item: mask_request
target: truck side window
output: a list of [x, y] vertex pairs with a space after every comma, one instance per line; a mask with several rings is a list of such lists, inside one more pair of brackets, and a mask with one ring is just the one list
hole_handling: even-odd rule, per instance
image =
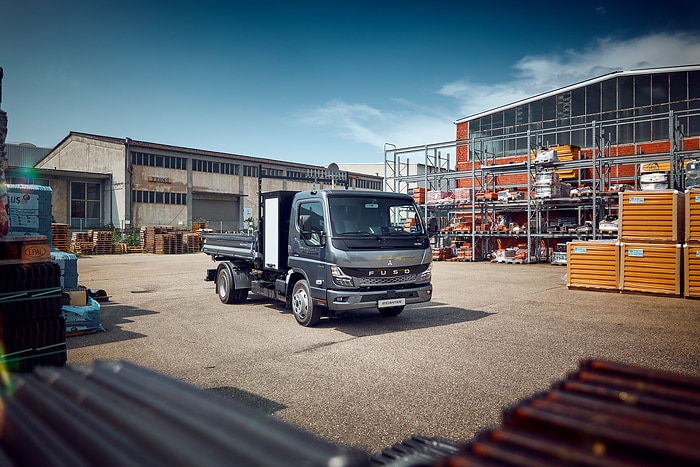
[[320, 245], [321, 243], [320, 238], [325, 229], [325, 224], [322, 203], [313, 201], [315, 202], [303, 202], [299, 204], [297, 224], [301, 227], [302, 223], [301, 220], [301, 216], [306, 215], [310, 216], [312, 233], [311, 238], [306, 241], [309, 243], [315, 245]]

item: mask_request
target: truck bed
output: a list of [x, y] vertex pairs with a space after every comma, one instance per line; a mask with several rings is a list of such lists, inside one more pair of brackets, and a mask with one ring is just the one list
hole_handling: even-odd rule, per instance
[[235, 259], [252, 261], [257, 257], [258, 253], [255, 247], [255, 236], [237, 233], [204, 233], [203, 238], [202, 251], [207, 254], [217, 259]]

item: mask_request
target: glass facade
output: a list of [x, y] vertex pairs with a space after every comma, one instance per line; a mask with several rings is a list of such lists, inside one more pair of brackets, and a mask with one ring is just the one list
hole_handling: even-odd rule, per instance
[[605, 139], [614, 145], [665, 140], [669, 139], [670, 125], [669, 112], [673, 111], [677, 119], [677, 126], [686, 137], [700, 135], [700, 117], [697, 111], [700, 107], [700, 71], [675, 71], [633, 75], [612, 76], [608, 79], [564, 91], [503, 110], [499, 110], [468, 121], [470, 140], [487, 140], [487, 151], [501, 157], [528, 154], [527, 130], [538, 139], [538, 145], [573, 145], [585, 148], [594, 147], [592, 122], [600, 122]]

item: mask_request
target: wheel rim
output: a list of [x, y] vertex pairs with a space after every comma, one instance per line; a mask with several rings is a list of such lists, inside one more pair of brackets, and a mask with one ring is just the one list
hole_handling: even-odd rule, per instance
[[308, 296], [304, 290], [299, 290], [293, 297], [293, 311], [296, 316], [301, 320], [305, 320], [308, 310]]
[[226, 274], [221, 274], [221, 275], [218, 282], [219, 288], [218, 286], [219, 296], [222, 297], [222, 298], [226, 296], [229, 287], [228, 283], [228, 279]]

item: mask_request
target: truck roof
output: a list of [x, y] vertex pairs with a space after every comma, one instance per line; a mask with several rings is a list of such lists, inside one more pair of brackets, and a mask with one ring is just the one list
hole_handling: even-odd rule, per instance
[[364, 197], [368, 196], [377, 197], [392, 197], [390, 198], [403, 197], [413, 199], [410, 195], [403, 193], [378, 191], [372, 190], [356, 190], [334, 189], [320, 189], [318, 190], [310, 190], [298, 193], [299, 195], [310, 196], [322, 195], [331, 196], [338, 195]]

